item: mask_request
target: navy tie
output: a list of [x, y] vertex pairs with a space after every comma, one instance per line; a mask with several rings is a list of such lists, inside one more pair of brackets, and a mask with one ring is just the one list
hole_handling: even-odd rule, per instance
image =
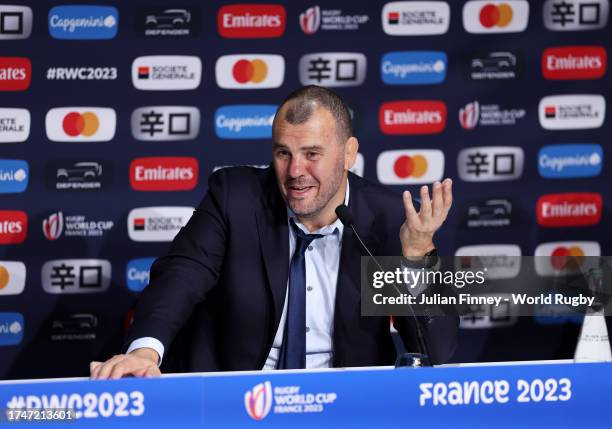
[[286, 323], [277, 369], [296, 369], [305, 368], [306, 344], [306, 279], [305, 252], [313, 240], [324, 236], [319, 234], [306, 234], [295, 224], [294, 219], [289, 219], [296, 238], [295, 251], [291, 260], [289, 278], [289, 290]]

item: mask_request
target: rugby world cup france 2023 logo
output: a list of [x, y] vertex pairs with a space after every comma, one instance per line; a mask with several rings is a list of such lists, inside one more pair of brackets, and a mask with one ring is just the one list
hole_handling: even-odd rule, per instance
[[258, 384], [244, 394], [244, 398], [246, 411], [251, 418], [258, 421], [261, 420], [267, 416], [271, 409], [272, 403], [272, 389], [270, 381], [266, 381], [266, 382]]

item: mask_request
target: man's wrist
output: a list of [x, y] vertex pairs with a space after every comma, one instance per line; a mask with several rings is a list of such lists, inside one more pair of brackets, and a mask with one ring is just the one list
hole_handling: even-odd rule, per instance
[[431, 252], [436, 249], [435, 245], [432, 243], [425, 246], [419, 247], [411, 246], [403, 248], [402, 251], [404, 257], [409, 260], [419, 260], [427, 256], [427, 254]]
[[138, 348], [130, 352], [129, 354], [132, 355], [149, 360], [153, 363], [153, 364], [158, 365], [160, 358], [159, 354], [153, 349], [146, 347], [142, 347], [144, 348]]

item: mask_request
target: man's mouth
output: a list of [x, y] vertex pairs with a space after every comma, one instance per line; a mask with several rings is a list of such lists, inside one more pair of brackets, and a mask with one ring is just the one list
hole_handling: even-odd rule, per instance
[[289, 186], [287, 187], [288, 195], [289, 197], [294, 198], [298, 198], [303, 197], [309, 193], [313, 188], [314, 190], [314, 186], [292, 185], [294, 186]]

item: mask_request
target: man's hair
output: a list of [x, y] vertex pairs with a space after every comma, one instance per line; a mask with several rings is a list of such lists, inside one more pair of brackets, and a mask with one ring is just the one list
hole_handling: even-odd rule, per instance
[[[342, 99], [335, 93], [328, 89], [314, 85], [309, 85], [294, 91], [282, 102], [277, 111], [274, 122], [278, 120], [283, 120], [292, 125], [296, 125], [304, 123], [308, 121], [315, 110], [320, 107], [325, 108], [334, 118], [338, 137], [340, 142], [343, 143], [353, 135], [351, 120], [348, 108]], [[278, 113], [286, 106], [284, 117], [278, 119]]]

